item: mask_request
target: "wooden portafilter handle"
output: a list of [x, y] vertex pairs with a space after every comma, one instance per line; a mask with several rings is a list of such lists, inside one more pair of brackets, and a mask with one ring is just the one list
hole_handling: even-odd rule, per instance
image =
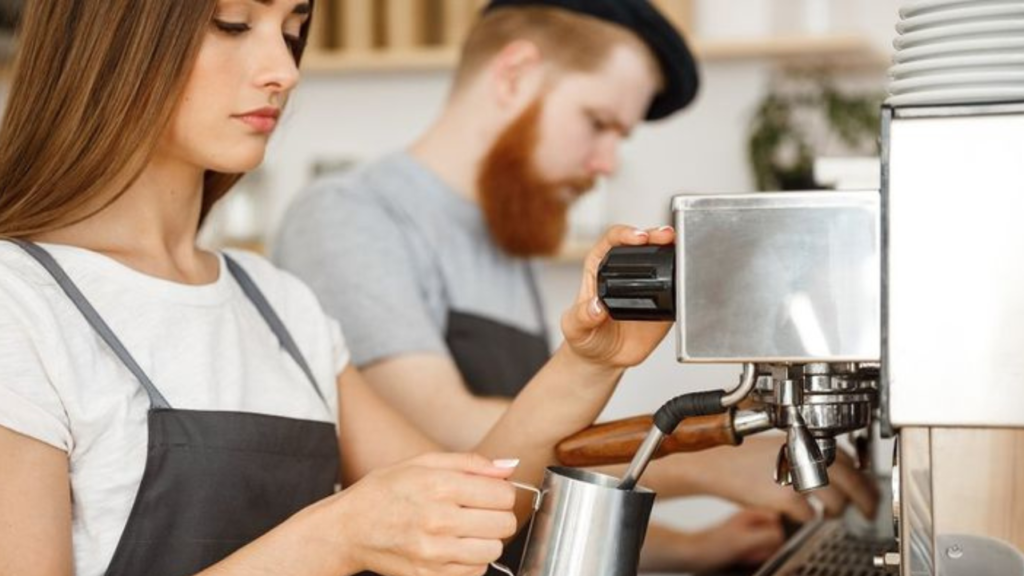
[[[619, 420], [590, 427], [562, 440], [556, 447], [556, 457], [564, 466], [583, 467], [629, 463], [653, 426], [653, 414]], [[731, 409], [722, 414], [689, 418], [680, 423], [672, 435], [665, 437], [654, 456], [658, 458], [674, 453], [699, 451], [719, 446], [736, 446], [742, 443], [745, 434], [738, 433], [734, 424], [736, 409]], [[756, 431], [765, 429], [771, 426], [766, 426]]]

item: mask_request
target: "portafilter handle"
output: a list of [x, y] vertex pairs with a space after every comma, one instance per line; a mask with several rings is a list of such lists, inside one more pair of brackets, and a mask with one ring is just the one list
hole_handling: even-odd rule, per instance
[[[615, 421], [589, 427], [561, 441], [556, 447], [556, 457], [563, 465], [575, 467], [586, 467], [626, 463], [630, 461], [637, 452], [653, 425], [653, 415], [644, 415]], [[743, 441], [743, 437], [773, 428], [769, 415], [766, 411], [730, 409], [723, 414], [690, 418], [679, 424], [673, 433], [665, 437], [653, 455], [654, 459], [677, 453], [695, 452], [720, 446], [739, 446]]]

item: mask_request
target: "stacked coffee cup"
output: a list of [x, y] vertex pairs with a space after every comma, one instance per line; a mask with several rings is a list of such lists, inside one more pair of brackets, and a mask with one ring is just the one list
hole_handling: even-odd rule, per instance
[[896, 50], [891, 75], [889, 104], [897, 106], [974, 103], [1024, 102], [1024, 0], [923, 0], [908, 4], [900, 10], [899, 35], [894, 42]]

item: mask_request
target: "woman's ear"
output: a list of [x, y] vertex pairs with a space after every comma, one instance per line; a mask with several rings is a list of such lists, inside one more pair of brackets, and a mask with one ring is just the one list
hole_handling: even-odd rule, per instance
[[515, 40], [504, 47], [493, 59], [489, 67], [488, 76], [491, 80], [492, 92], [500, 108], [518, 112], [535, 100], [541, 89], [543, 77], [543, 64], [541, 51], [534, 42], [526, 40]]

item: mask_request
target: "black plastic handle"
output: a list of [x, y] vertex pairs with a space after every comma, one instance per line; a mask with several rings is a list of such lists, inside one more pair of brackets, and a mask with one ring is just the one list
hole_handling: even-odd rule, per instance
[[661, 246], [619, 246], [609, 251], [598, 270], [598, 296], [613, 318], [617, 320], [660, 321], [675, 321], [675, 247], [671, 245]]

